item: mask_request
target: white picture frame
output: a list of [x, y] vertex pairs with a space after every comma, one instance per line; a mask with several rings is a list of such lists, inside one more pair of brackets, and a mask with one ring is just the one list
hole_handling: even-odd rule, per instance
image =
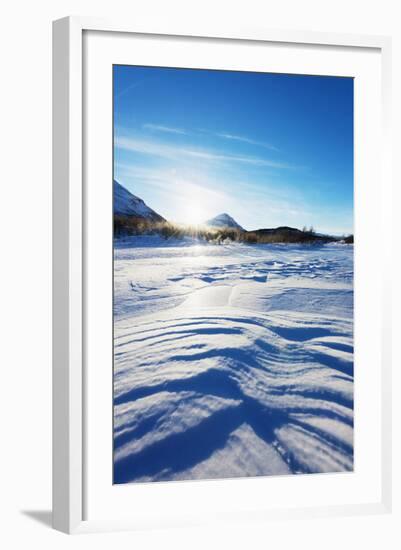
[[[164, 519], [155, 513], [154, 522], [150, 513], [138, 523], [135, 516], [89, 519], [85, 517], [86, 500], [85, 489], [87, 470], [84, 458], [90, 424], [86, 424], [86, 353], [87, 337], [85, 321], [85, 267], [87, 260], [86, 222], [84, 204], [84, 156], [86, 152], [83, 139], [85, 106], [83, 98], [84, 75], [83, 64], [85, 32], [111, 33], [152, 37], [169, 36], [189, 40], [196, 38], [212, 44], [214, 40], [285, 44], [295, 47], [325, 46], [351, 51], [361, 48], [374, 51], [380, 56], [382, 109], [380, 117], [381, 135], [381, 173], [382, 207], [379, 213], [382, 235], [388, 230], [386, 214], [391, 208], [391, 177], [389, 136], [391, 75], [390, 70], [391, 42], [387, 37], [366, 36], [255, 29], [217, 29], [180, 28], [178, 21], [175, 26], [150, 28], [124, 21], [107, 21], [84, 17], [69, 17], [54, 22], [53, 33], [53, 487], [53, 527], [67, 533], [136, 528], [155, 525], [187, 525], [194, 522], [194, 517], [183, 518], [179, 511]], [[382, 260], [384, 268], [380, 276], [383, 293], [380, 299], [382, 318], [380, 341], [381, 352], [380, 383], [376, 388], [381, 409], [381, 440], [376, 442], [380, 447], [380, 467], [381, 477], [380, 498], [367, 502], [348, 502], [317, 506], [310, 505], [266, 511], [257, 507], [243, 519], [263, 521], [275, 517], [310, 517], [314, 515], [339, 515], [373, 513], [382, 513], [391, 510], [391, 369], [389, 320], [390, 316], [390, 291], [385, 268], [390, 263], [388, 245], [384, 242]], [[235, 513], [229, 511], [219, 520], [236, 519]], [[198, 515], [196, 522], [203, 522]], [[210, 520], [205, 513], [205, 522]]]

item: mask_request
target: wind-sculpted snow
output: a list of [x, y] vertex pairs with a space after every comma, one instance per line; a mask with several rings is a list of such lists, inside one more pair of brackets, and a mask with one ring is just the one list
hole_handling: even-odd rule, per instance
[[115, 243], [114, 432], [114, 482], [198, 479], [246, 476], [345, 471], [353, 469], [353, 396], [352, 247], [346, 245], [306, 246], [281, 245], [229, 246], [165, 243], [155, 238], [136, 238]]

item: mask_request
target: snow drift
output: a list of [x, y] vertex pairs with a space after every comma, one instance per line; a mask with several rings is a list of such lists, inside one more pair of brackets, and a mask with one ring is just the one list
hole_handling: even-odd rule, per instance
[[218, 246], [189, 243], [163, 243], [158, 237], [139, 237], [117, 241], [115, 250], [114, 435], [114, 483], [346, 471], [353, 469], [353, 249], [346, 245], [302, 246], [297, 245]]

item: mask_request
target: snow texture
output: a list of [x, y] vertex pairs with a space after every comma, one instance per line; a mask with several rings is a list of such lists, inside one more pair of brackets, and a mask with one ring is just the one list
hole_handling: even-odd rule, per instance
[[164, 241], [158, 237], [144, 236], [118, 240], [115, 244], [114, 439], [114, 483], [348, 471], [353, 469], [353, 246], [336, 244], [317, 246], [283, 245], [209, 245], [189, 241]]

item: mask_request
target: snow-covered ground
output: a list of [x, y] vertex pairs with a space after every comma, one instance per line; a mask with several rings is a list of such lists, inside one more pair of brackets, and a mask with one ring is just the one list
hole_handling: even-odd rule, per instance
[[334, 244], [320, 246], [284, 245], [213, 245], [163, 240], [156, 237], [133, 237], [115, 241], [114, 286], [115, 320], [114, 363], [114, 482], [220, 478], [227, 477], [344, 471], [353, 469], [353, 246]]

